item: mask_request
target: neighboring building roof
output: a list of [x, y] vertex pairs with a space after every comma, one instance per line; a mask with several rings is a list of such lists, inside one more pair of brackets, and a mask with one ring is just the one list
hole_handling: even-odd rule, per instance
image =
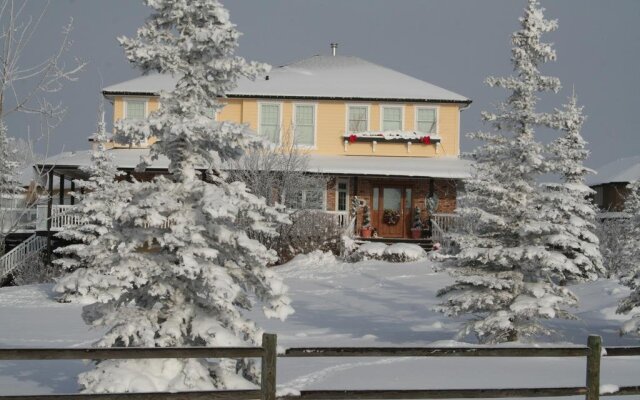
[[[429, 158], [421, 157], [391, 157], [369, 156], [327, 156], [311, 154], [309, 158], [308, 172], [315, 173], [361, 175], [419, 177], [427, 177], [453, 179], [464, 179], [470, 177], [471, 171], [471, 162], [454, 157]], [[91, 164], [91, 150], [82, 151], [62, 153], [45, 160], [41, 165], [55, 166], [56, 169], [74, 169]], [[148, 155], [149, 149], [110, 149], [115, 165], [121, 169], [134, 169], [142, 157]], [[166, 170], [169, 163], [168, 158], [161, 157], [149, 166], [148, 170]]]
[[610, 183], [626, 183], [640, 179], [640, 155], [616, 160], [603, 166], [597, 170], [597, 175], [592, 175], [588, 177], [586, 181], [589, 186], [595, 186]]
[[[227, 93], [228, 97], [266, 97], [328, 99], [355, 99], [421, 101], [467, 103], [472, 102], [468, 98], [429, 83], [356, 57], [316, 55], [290, 64], [274, 68], [265, 76], [253, 81], [244, 78], [239, 81], [237, 88]], [[177, 80], [171, 76], [155, 74], [150, 74], [103, 88], [104, 95], [155, 95], [162, 91], [169, 91], [173, 89]]]

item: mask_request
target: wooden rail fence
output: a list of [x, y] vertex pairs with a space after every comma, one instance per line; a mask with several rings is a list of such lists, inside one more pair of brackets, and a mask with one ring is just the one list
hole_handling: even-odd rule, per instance
[[[261, 358], [261, 388], [254, 390], [237, 390], [105, 394], [20, 395], [8, 396], [0, 395], [0, 399], [23, 400], [70, 400], [124, 399], [149, 400], [229, 400], [233, 399], [290, 400], [386, 399], [427, 399], [539, 397], [584, 396], [586, 400], [598, 400], [600, 396], [640, 395], [640, 386], [623, 386], [613, 393], [600, 394], [600, 357], [640, 356], [640, 347], [602, 347], [601, 336], [589, 336], [587, 346], [538, 348], [522, 347], [469, 347], [449, 348], [427, 347], [346, 347], [290, 348], [280, 355], [276, 355], [277, 339], [276, 335], [264, 333], [262, 340], [262, 347], [218, 348], [199, 347], [177, 348], [79, 348], [62, 349], [58, 348], [0, 349], [0, 360], [127, 359], [190, 358]], [[304, 390], [297, 394], [276, 396], [276, 385], [277, 357], [575, 357], [586, 357], [586, 378], [584, 386], [567, 387], [513, 388], [489, 389], [436, 389], [414, 390]]]

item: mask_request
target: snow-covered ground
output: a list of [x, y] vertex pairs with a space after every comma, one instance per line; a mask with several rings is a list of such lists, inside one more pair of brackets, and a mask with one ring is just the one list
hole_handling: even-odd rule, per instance
[[[279, 344], [284, 347], [323, 346], [442, 346], [465, 345], [452, 340], [459, 322], [445, 317], [430, 310], [437, 302], [436, 291], [451, 281], [446, 273], [434, 271], [431, 261], [396, 264], [379, 261], [366, 261], [353, 264], [337, 262], [331, 255], [298, 257], [278, 269], [289, 286], [296, 313], [285, 322], [266, 320], [256, 311], [253, 316], [267, 331], [277, 333]], [[566, 359], [538, 358], [515, 359], [511, 358], [335, 358], [291, 359], [283, 358], [278, 360], [278, 383], [281, 388], [306, 389], [378, 389], [459, 388], [577, 386], [584, 384], [585, 358]], [[99, 337], [101, 332], [88, 329], [81, 319], [81, 305], [55, 303], [49, 285], [0, 288], [0, 347], [85, 347]], [[628, 292], [610, 280], [573, 287], [581, 300], [578, 321], [554, 322], [560, 336], [549, 339], [555, 343], [583, 345], [589, 333], [602, 334], [605, 345], [640, 345], [639, 339], [618, 336], [618, 328], [624, 319], [614, 314], [616, 302]], [[0, 391], [3, 395], [57, 393], [77, 391], [76, 375], [90, 366], [79, 361], [0, 361]], [[640, 357], [603, 358], [602, 385], [640, 385]]]

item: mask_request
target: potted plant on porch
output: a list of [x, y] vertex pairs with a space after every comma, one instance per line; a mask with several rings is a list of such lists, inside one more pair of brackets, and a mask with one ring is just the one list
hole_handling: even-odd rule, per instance
[[412, 228], [411, 229], [411, 235], [412, 239], [419, 239], [421, 238], [423, 226], [420, 214], [420, 209], [419, 207], [415, 207], [414, 211]]
[[373, 228], [371, 225], [371, 218], [370, 211], [368, 205], [365, 204], [363, 207], [363, 218], [361, 232], [361, 237], [365, 238], [369, 238], [372, 236]]

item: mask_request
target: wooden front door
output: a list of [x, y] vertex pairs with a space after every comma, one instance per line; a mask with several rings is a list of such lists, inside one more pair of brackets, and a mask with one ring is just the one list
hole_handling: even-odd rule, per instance
[[381, 186], [378, 190], [374, 190], [374, 197], [377, 193], [378, 199], [374, 203], [377, 207], [375, 214], [374, 222], [378, 232], [378, 236], [383, 237], [390, 237], [395, 238], [400, 237], [404, 237], [405, 227], [405, 203], [406, 189], [400, 186]]

